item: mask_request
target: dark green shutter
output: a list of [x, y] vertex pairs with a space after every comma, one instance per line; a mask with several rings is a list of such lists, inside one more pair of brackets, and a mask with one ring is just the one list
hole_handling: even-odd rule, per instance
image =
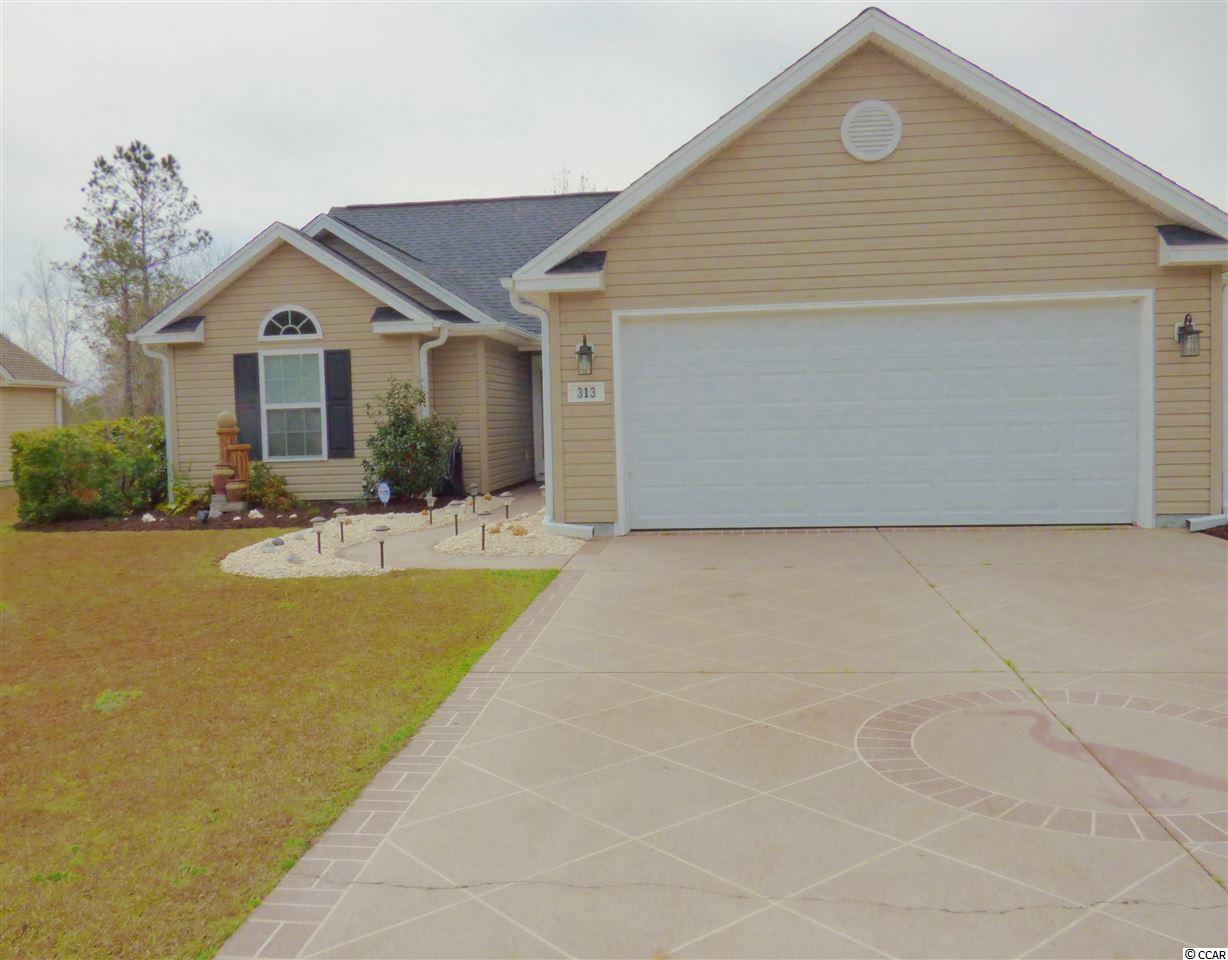
[[329, 459], [354, 457], [353, 409], [351, 386], [351, 358], [349, 350], [327, 350], [324, 354], [327, 427]]
[[233, 368], [235, 411], [239, 428], [238, 443], [251, 444], [250, 460], [262, 460], [260, 388], [258, 354], [245, 354], [233, 355]]

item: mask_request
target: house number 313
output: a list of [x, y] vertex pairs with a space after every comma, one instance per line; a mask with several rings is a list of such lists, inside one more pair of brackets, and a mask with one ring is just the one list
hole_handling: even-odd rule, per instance
[[567, 384], [568, 390], [568, 403], [604, 402], [605, 398], [605, 382], [572, 382]]

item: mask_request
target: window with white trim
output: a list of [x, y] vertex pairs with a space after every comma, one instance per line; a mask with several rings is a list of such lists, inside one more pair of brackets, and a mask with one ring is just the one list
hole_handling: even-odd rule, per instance
[[326, 449], [323, 356], [321, 351], [261, 353], [261, 387], [265, 458], [270, 460], [324, 458]]
[[295, 337], [317, 338], [321, 335], [318, 322], [308, 312], [295, 308], [286, 308], [269, 315], [261, 326], [260, 339], [275, 339]]

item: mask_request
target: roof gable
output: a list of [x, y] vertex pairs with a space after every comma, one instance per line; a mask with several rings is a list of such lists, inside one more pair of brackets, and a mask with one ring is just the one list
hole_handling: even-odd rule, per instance
[[432, 325], [439, 319], [423, 306], [331, 248], [282, 223], [274, 223], [229, 257], [220, 265], [182, 294], [129, 337], [133, 340], [152, 343], [203, 339], [203, 327], [199, 323], [188, 333], [176, 325], [196, 308], [230, 286], [278, 246], [287, 244], [354, 284], [384, 304], [393, 308], [409, 319]]
[[591, 246], [720, 151], [786, 101], [856, 51], [871, 43], [1152, 209], [1180, 223], [1220, 235], [1228, 234], [1228, 214], [1002, 81], [879, 10], [870, 8], [723, 116], [513, 273], [515, 281], [542, 281], [549, 271]]

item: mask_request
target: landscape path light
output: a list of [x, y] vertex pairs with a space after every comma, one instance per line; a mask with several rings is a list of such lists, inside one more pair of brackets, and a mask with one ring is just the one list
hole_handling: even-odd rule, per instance
[[465, 507], [465, 502], [462, 500], [452, 500], [444, 510], [453, 516], [454, 522], [454, 535], [459, 535], [459, 516], [461, 512]]
[[317, 542], [317, 553], [322, 555], [322, 534], [323, 528], [327, 521], [323, 516], [315, 516], [310, 521], [315, 531]]
[[480, 491], [479, 485], [476, 483], [470, 483], [467, 487], [468, 494], [471, 501], [471, 507], [474, 513], [476, 513], [476, 502], [477, 496]]
[[379, 546], [380, 568], [384, 570], [385, 564], [385, 555], [384, 546], [387, 535], [390, 530], [390, 526], [381, 524], [374, 527], [373, 531]]
[[497, 496], [500, 501], [501, 501], [505, 508], [505, 519], [510, 519], [510, 505], [515, 500], [513, 493], [510, 491], [505, 491]]
[[428, 491], [424, 497], [428, 510], [428, 525], [433, 525], [433, 509], [437, 501], [437, 498], [432, 491]]
[[484, 553], [486, 545], [486, 526], [491, 514], [490, 506], [484, 501], [483, 506], [479, 513], [481, 524], [481, 549]]
[[334, 515], [337, 519], [339, 526], [340, 540], [343, 544], [345, 541], [345, 525], [350, 522], [348, 515], [349, 511], [344, 507], [339, 507], [334, 510]]

